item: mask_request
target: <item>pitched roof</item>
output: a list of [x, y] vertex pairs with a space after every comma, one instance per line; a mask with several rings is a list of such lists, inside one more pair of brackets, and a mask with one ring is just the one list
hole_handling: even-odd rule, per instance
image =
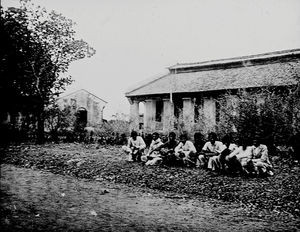
[[[170, 93], [199, 92], [245, 88], [269, 86], [280, 86], [297, 84], [300, 76], [300, 48], [299, 50], [293, 50], [289, 59], [287, 53], [284, 52], [283, 59], [280, 59], [280, 54], [275, 56], [269, 54], [265, 57], [259, 57], [259, 59], [254, 61], [255, 56], [251, 56], [252, 62], [248, 59], [240, 59], [238, 64], [234, 61], [227, 62], [224, 67], [224, 59], [218, 66], [218, 62], [200, 67], [200, 69], [185, 71], [181, 71], [178, 73], [172, 72], [171, 67], [169, 74], [153, 80], [131, 91], [126, 93], [126, 97], [159, 94]], [[189, 68], [191, 67], [189, 63]]]
[[80, 89], [80, 90], [75, 91], [63, 96], [62, 96], [57, 99], [61, 99], [69, 96], [74, 94], [78, 92], [85, 92], [91, 95], [99, 100], [103, 101], [104, 103], [108, 103], [108, 102], [102, 99], [95, 95], [84, 89]]
[[289, 50], [277, 51], [269, 53], [258, 54], [254, 55], [245, 56], [230, 58], [222, 59], [192, 63], [183, 63], [174, 65], [169, 67], [169, 70], [178, 70], [191, 67], [195, 68], [196, 66], [197, 68], [211, 66], [218, 64], [216, 65], [221, 65], [231, 64], [237, 62], [241, 62], [245, 63], [246, 62], [250, 62], [254, 63], [260, 61], [262, 61], [270, 59], [281, 59], [284, 57], [296, 56], [300, 54], [300, 49], [292, 49], [294, 50]]

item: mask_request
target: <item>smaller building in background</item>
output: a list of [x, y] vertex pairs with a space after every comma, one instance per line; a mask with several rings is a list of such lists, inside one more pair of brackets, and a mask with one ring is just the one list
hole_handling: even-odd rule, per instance
[[101, 125], [103, 122], [103, 111], [107, 103], [106, 101], [100, 98], [95, 95], [84, 89], [79, 90], [67, 95], [63, 96], [58, 99], [58, 105], [62, 108], [69, 106], [76, 116], [81, 125], [88, 127], [95, 127]]

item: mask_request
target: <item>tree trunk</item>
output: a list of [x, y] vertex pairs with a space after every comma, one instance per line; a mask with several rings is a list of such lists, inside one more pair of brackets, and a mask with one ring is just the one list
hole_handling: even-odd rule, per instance
[[37, 120], [37, 143], [39, 144], [43, 144], [45, 142], [44, 127], [45, 120], [44, 119], [44, 107], [40, 107], [42, 108], [38, 111]]

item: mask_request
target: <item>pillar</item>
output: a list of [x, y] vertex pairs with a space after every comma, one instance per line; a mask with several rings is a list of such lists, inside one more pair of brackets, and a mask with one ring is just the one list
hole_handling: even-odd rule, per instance
[[130, 105], [130, 130], [133, 130], [138, 131], [139, 127], [139, 102], [137, 100], [133, 100]]
[[164, 132], [168, 132], [173, 129], [174, 115], [174, 107], [173, 103], [171, 103], [170, 99], [163, 99], [163, 116], [162, 120], [163, 124], [163, 130]]
[[206, 132], [212, 131], [215, 130], [216, 122], [216, 104], [214, 99], [212, 98], [205, 98], [204, 101], [203, 108], [204, 120], [204, 124], [206, 127]]
[[194, 103], [193, 103], [191, 98], [183, 98], [183, 115], [184, 129], [190, 134], [192, 131], [194, 123]]
[[145, 112], [144, 123], [144, 127], [147, 133], [148, 132], [153, 132], [155, 129], [155, 123], [156, 105], [156, 101], [152, 99], [149, 99], [145, 101]]

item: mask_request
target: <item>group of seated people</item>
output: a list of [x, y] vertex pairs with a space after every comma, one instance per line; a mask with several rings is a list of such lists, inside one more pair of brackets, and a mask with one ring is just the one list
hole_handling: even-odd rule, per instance
[[164, 143], [157, 132], [152, 133], [152, 141], [147, 152], [146, 151], [146, 145], [142, 137], [138, 135], [136, 131], [132, 131], [131, 136], [128, 141], [127, 146], [123, 146], [122, 149], [128, 156], [128, 161], [142, 162], [146, 165], [155, 165], [162, 164], [172, 166], [183, 166], [205, 168], [215, 172], [237, 173], [251, 175], [273, 175], [271, 163], [268, 156], [268, 150], [267, 146], [263, 144], [258, 136], [255, 136], [252, 142], [245, 139], [240, 139], [237, 144], [232, 143], [232, 139], [230, 135], [225, 135], [221, 141], [217, 141], [217, 137], [216, 133], [212, 132], [208, 135], [208, 141], [204, 142], [200, 133], [196, 133], [194, 139], [194, 143], [188, 139], [187, 133], [181, 134], [178, 141], [174, 132], [169, 132], [168, 140]]

